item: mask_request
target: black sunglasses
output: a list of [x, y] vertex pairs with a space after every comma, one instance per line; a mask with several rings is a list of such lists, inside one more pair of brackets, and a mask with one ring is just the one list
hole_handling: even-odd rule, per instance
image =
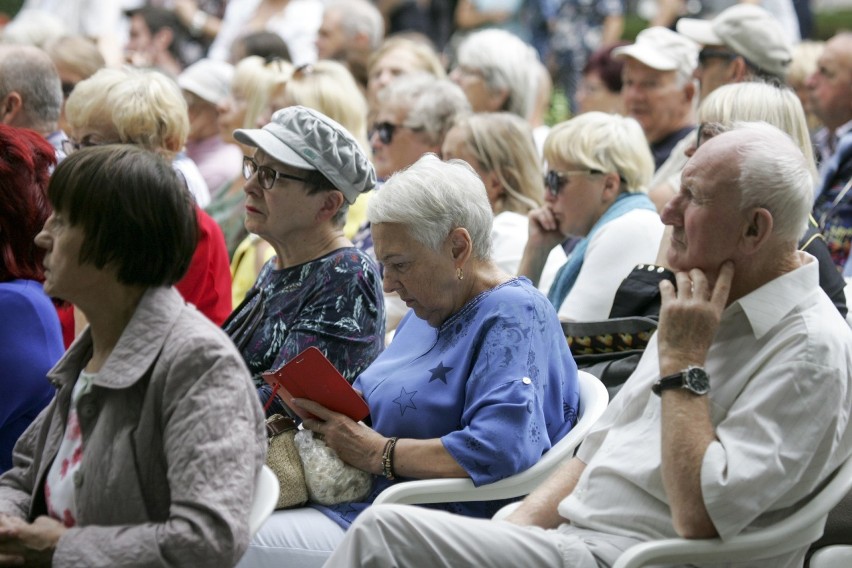
[[591, 169], [584, 169], [580, 170], [573, 170], [565, 171], [549, 170], [546, 174], [544, 178], [545, 187], [550, 196], [555, 198], [559, 194], [561, 190], [569, 181], [569, 176], [574, 175], [588, 175], [603, 174], [602, 171]]
[[719, 59], [723, 59], [728, 62], [730, 62], [737, 58], [737, 54], [729, 51], [707, 48], [703, 48], [698, 55], [698, 62], [700, 66], [705, 66], [708, 60], [714, 58]]
[[376, 133], [380, 141], [385, 145], [391, 144], [394, 135], [396, 131], [400, 126], [386, 121], [384, 122], [374, 123], [371, 130], [370, 137], [372, 137], [372, 133]]
[[259, 166], [253, 157], [244, 156], [243, 163], [243, 175], [246, 180], [250, 179], [256, 172], [259, 185], [266, 190], [270, 190], [278, 179], [288, 179], [308, 183], [312, 183], [311, 179], [295, 176], [277, 171], [267, 166]]

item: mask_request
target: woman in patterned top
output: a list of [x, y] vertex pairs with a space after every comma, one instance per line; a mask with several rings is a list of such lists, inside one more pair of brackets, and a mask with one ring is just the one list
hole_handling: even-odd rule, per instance
[[[372, 428], [307, 400], [294, 401], [319, 419], [304, 420], [304, 426], [321, 434], [345, 462], [375, 475], [371, 494], [362, 502], [275, 512], [256, 535], [239, 566], [319, 566], [341, 540], [353, 519], [396, 479], [470, 477], [476, 485], [494, 482], [530, 467], [575, 425], [578, 407], [577, 373], [552, 304], [525, 278], [514, 278], [503, 272], [491, 261], [491, 208], [482, 181], [464, 161], [443, 162], [429, 154], [387, 181], [381, 197], [371, 201], [368, 208], [377, 256], [384, 265], [384, 288], [398, 293], [410, 309], [401, 322], [392, 343], [354, 382], [370, 407]], [[448, 503], [442, 507], [470, 516], [489, 517], [503, 502]]]
[[[272, 390], [261, 379], [261, 373], [278, 369], [309, 346], [318, 347], [350, 382], [368, 366], [384, 347], [384, 310], [379, 272], [373, 260], [351, 244], [342, 232], [348, 207], [360, 194], [373, 188], [376, 178], [372, 165], [352, 135], [336, 122], [316, 111], [298, 105], [279, 110], [263, 129], [238, 129], [234, 138], [257, 151], [244, 159], [246, 229], [269, 242], [277, 254], [263, 268], [243, 303], [235, 309], [223, 326], [242, 354], [260, 390], [261, 399], [265, 404]], [[267, 414], [285, 411], [277, 398], [268, 406]]]

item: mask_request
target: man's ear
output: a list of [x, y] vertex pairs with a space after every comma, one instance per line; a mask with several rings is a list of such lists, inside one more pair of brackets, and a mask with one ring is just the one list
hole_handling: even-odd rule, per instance
[[744, 58], [738, 55], [730, 64], [728, 74], [728, 81], [731, 83], [737, 83], [745, 81], [748, 74], [748, 66]]
[[12, 91], [4, 98], [0, 104], [0, 122], [7, 125], [15, 125], [15, 119], [21, 112], [23, 108], [23, 101], [21, 95], [15, 91]]
[[686, 101], [692, 102], [697, 94], [696, 85], [696, 81], [691, 79], [683, 87], [683, 91]]
[[174, 40], [174, 31], [168, 27], [163, 27], [153, 35], [152, 42], [157, 46], [160, 51], [167, 51]]
[[465, 264], [472, 254], [472, 250], [473, 246], [471, 237], [467, 229], [459, 227], [451, 231], [448, 237], [451, 252], [455, 265], [458, 268]]
[[765, 208], [760, 207], [752, 209], [746, 218], [742, 230], [742, 240], [743, 252], [748, 255], [752, 254], [761, 248], [766, 242], [771, 235], [774, 223], [771, 213]]

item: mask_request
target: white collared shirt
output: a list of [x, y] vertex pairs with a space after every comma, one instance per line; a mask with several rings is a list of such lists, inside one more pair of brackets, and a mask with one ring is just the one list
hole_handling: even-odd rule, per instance
[[[725, 311], [705, 366], [711, 381], [711, 418], [718, 438], [706, 450], [701, 471], [702, 494], [709, 514], [722, 539], [775, 522], [789, 515], [852, 451], [852, 438], [847, 431], [852, 395], [852, 331], [819, 286], [817, 260], [800, 252], [804, 265], [785, 274], [731, 304]], [[578, 527], [642, 540], [676, 537], [661, 477], [661, 399], [650, 391], [659, 374], [658, 346], [654, 336], [636, 370], [579, 449], [578, 457], [588, 464], [574, 492], [559, 504], [559, 513]], [[749, 561], [748, 566], [779, 567], [801, 565], [804, 550], [762, 562]]]

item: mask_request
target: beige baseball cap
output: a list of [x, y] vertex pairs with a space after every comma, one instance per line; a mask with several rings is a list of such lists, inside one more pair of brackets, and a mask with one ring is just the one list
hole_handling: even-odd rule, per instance
[[697, 66], [697, 58], [699, 50], [698, 44], [684, 36], [667, 28], [659, 26], [654, 26], [643, 30], [638, 34], [633, 44], [614, 49], [612, 55], [616, 58], [631, 57], [654, 69], [662, 71], [669, 71], [676, 70], [686, 76], [690, 76]]
[[761, 7], [753, 4], [737, 4], [719, 13], [713, 20], [683, 18], [677, 21], [676, 28], [679, 33], [703, 45], [711, 45], [724, 46], [746, 59], [749, 63], [763, 71], [783, 80], [792, 59], [792, 49], [786, 38], [780, 23], [773, 15]]

